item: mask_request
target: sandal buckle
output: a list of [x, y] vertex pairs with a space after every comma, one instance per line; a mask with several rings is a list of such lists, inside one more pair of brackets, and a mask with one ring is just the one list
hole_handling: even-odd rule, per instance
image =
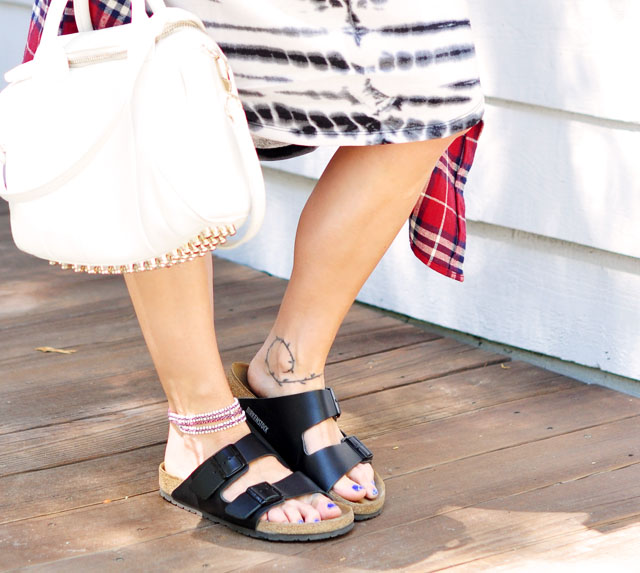
[[247, 465], [244, 457], [235, 445], [231, 444], [216, 454], [213, 458], [222, 476], [227, 479], [238, 473], [240, 471]]
[[333, 388], [329, 387], [325, 389], [328, 390], [333, 401], [335, 407], [336, 413], [335, 418], [338, 418], [341, 414], [341, 409]]
[[355, 436], [349, 436], [345, 437], [343, 441], [345, 442], [361, 456], [363, 462], [370, 461], [373, 457], [373, 453]]
[[282, 492], [276, 487], [266, 482], [261, 482], [263, 483], [256, 484], [247, 488], [246, 492], [261, 506], [282, 500], [283, 496]]

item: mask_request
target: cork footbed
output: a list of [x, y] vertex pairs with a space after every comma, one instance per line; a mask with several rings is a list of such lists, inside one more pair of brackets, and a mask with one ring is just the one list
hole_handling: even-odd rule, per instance
[[348, 505], [337, 501], [336, 505], [341, 509], [342, 515], [335, 518], [313, 523], [276, 523], [265, 521], [259, 521], [254, 531], [228, 522], [219, 517], [207, 514], [183, 504], [174, 499], [171, 494], [184, 481], [167, 473], [163, 462], [159, 467], [159, 478], [160, 494], [163, 498], [180, 507], [217, 523], [222, 523], [241, 533], [254, 537], [275, 541], [308, 541], [325, 539], [342, 535], [350, 531], [353, 526], [354, 517], [352, 509]]
[[[379, 493], [375, 499], [365, 499], [355, 502], [347, 500], [337, 494], [332, 489], [328, 494], [336, 502], [352, 508], [354, 515], [355, 521], [361, 521], [375, 517], [381, 513], [385, 500], [386, 494], [386, 490], [384, 482], [378, 473], [374, 471], [374, 479], [376, 487]], [[228, 373], [228, 381], [233, 395], [238, 398], [257, 398], [248, 385], [247, 370], [248, 372], [248, 363], [233, 363]]]

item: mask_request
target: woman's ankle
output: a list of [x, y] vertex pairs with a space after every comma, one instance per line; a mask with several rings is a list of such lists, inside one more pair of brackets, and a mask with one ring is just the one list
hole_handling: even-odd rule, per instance
[[304, 355], [296, 344], [282, 337], [271, 335], [257, 354], [250, 362], [247, 376], [252, 390], [259, 396], [287, 395], [324, 388], [324, 362]]
[[191, 435], [180, 432], [174, 425], [170, 424], [164, 460], [167, 473], [181, 479], [185, 479], [200, 465], [207, 459], [227, 445], [234, 443], [251, 432], [246, 422], [220, 432], [198, 435]]

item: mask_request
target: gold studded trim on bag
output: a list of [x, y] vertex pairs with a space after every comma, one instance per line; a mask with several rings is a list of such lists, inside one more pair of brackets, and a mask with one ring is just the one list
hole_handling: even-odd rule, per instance
[[228, 237], [236, 234], [236, 228], [233, 224], [214, 227], [208, 227], [196, 236], [180, 247], [159, 257], [125, 265], [86, 265], [49, 261], [49, 265], [58, 265], [64, 270], [70, 270], [92, 274], [118, 274], [147, 271], [162, 268], [168, 268], [180, 263], [193, 260], [197, 257], [203, 256], [212, 251], [219, 245], [225, 243]]

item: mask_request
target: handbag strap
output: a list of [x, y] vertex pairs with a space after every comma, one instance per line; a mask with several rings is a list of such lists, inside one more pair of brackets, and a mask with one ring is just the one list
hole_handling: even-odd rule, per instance
[[[59, 27], [67, 4], [67, 0], [51, 0], [47, 13], [40, 42], [37, 52], [45, 45], [58, 35]], [[78, 30], [84, 32], [93, 30], [89, 8], [89, 0], [73, 0], [74, 13]], [[145, 8], [145, 0], [131, 0], [132, 23], [140, 23], [144, 19], [148, 18]], [[154, 11], [161, 6], [165, 6], [163, 0], [155, 0], [150, 5]]]
[[73, 9], [75, 21], [79, 32], [88, 32], [94, 30], [91, 18], [88, 0], [73, 0]]
[[[79, 32], [88, 32], [94, 30], [90, 12], [90, 4], [89, 0], [73, 0], [73, 7], [75, 20]], [[146, 0], [153, 13], [160, 11], [165, 5], [163, 0]]]

